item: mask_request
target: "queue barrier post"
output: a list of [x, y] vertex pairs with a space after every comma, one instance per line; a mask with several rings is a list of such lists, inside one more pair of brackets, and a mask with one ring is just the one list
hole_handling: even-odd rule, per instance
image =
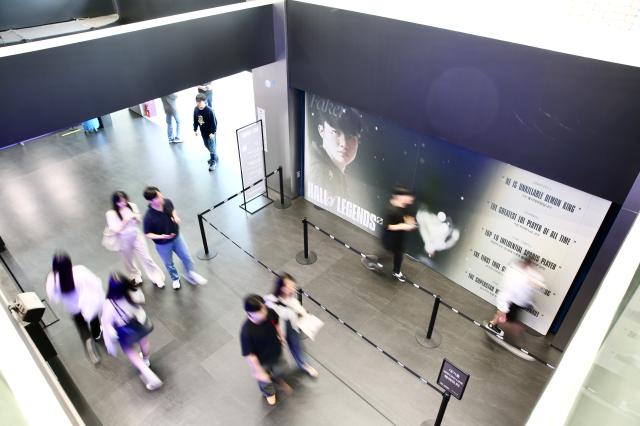
[[418, 331], [416, 334], [416, 339], [421, 346], [432, 349], [438, 347], [441, 343], [442, 339], [441, 335], [434, 330], [436, 320], [441, 300], [440, 295], [435, 295], [434, 305], [433, 306], [430, 319], [427, 330], [426, 337], [423, 331]]
[[282, 166], [279, 166], [277, 170], [278, 171], [279, 181], [279, 187], [280, 203], [274, 203], [274, 207], [277, 209], [285, 209], [291, 206], [291, 202], [286, 199], [284, 192], [284, 184], [283, 171]]
[[442, 394], [442, 398], [439, 409], [437, 415], [435, 419], [427, 420], [421, 423], [421, 426], [441, 426], [447, 406], [449, 402], [451, 395], [449, 392], [445, 391]]
[[309, 265], [315, 263], [317, 260], [317, 256], [315, 252], [309, 251], [308, 236], [308, 222], [306, 217], [302, 219], [303, 227], [303, 251], [299, 252], [296, 256], [296, 260], [299, 264], [304, 265]]
[[212, 259], [217, 256], [218, 253], [214, 251], [210, 253], [207, 241], [206, 236], [204, 225], [204, 220], [202, 214], [198, 214], [198, 219], [201, 236], [203, 245], [203, 249], [197, 252], [196, 257], [201, 260], [208, 260]]

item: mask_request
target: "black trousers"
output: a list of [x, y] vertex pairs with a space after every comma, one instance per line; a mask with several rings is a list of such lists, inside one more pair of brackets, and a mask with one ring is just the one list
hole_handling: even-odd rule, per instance
[[[383, 236], [383, 246], [386, 251], [392, 255], [393, 261], [393, 272], [398, 274], [401, 270], [401, 267], [403, 259], [404, 251], [404, 239], [402, 233], [401, 235], [399, 231], [391, 235], [387, 234]], [[383, 258], [387, 258], [390, 256], [386, 255], [381, 256], [381, 263], [387, 263], [382, 261]]]
[[100, 336], [100, 322], [98, 317], [93, 318], [89, 323], [85, 320], [81, 313], [79, 313], [72, 316], [77, 329], [83, 342], [91, 338], [96, 339]]

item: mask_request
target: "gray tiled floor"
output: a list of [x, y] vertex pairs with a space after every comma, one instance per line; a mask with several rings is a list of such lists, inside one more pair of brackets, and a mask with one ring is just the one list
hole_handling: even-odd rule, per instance
[[[185, 286], [178, 292], [146, 286], [147, 309], [154, 322], [152, 363], [166, 383], [159, 392], [145, 392], [132, 368], [123, 357], [106, 357], [97, 368], [85, 361], [73, 324], [59, 308], [55, 308], [62, 320], [48, 330], [74, 380], [105, 425], [164, 424], [368, 425], [387, 424], [414, 425], [435, 417], [439, 402], [438, 395], [306, 299], [304, 304], [326, 323], [316, 342], [307, 342], [308, 351], [321, 376], [317, 381], [298, 376], [292, 377], [295, 391], [275, 408], [265, 406], [240, 354], [237, 332], [243, 320], [240, 300], [248, 292], [265, 293], [271, 288], [272, 275], [207, 225], [208, 244], [220, 254], [209, 262], [196, 261], [197, 267], [210, 281], [206, 287]], [[165, 144], [163, 130], [145, 120], [120, 112], [114, 116], [114, 127], [96, 135], [55, 136], [0, 152], [0, 203], [6, 207], [0, 217], [0, 231], [34, 287], [41, 291], [52, 251], [61, 246], [69, 250], [77, 263], [85, 264], [105, 279], [110, 270], [122, 267], [117, 256], [102, 249], [99, 241], [111, 190], [122, 187], [143, 207], [140, 191], [147, 184], [156, 184], [173, 200], [183, 219], [182, 232], [194, 253], [200, 247], [196, 213], [240, 188], [234, 140], [221, 140], [222, 167], [211, 175], [206, 169], [204, 149], [195, 140], [176, 147]], [[427, 350], [417, 344], [414, 333], [424, 329], [434, 299], [418, 290], [362, 269], [358, 256], [316, 232], [310, 233], [310, 246], [320, 257], [316, 264], [301, 267], [294, 259], [301, 246], [301, 219], [303, 215], [357, 247], [367, 251], [375, 250], [377, 242], [371, 236], [299, 199], [286, 211], [269, 208], [250, 216], [230, 202], [206, 217], [274, 269], [292, 272], [306, 290], [341, 317], [427, 379], [434, 380], [444, 356], [472, 374], [464, 400], [450, 402], [445, 425], [522, 425], [551, 373], [544, 365], [522, 361], [492, 344], [481, 331], [448, 310], [441, 310], [436, 327], [444, 340], [439, 348]], [[493, 307], [423, 265], [406, 260], [406, 274], [444, 297], [447, 301], [477, 319], [489, 317]], [[555, 363], [558, 357], [542, 340], [528, 336], [527, 345]]]

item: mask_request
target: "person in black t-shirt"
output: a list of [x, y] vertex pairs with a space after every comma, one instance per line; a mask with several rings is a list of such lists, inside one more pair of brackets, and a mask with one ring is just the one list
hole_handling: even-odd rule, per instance
[[275, 311], [266, 307], [263, 298], [258, 295], [253, 294], [244, 298], [244, 307], [248, 318], [241, 328], [240, 337], [242, 354], [246, 359], [250, 367], [252, 374], [257, 381], [259, 386], [269, 405], [274, 405], [276, 401], [275, 381], [288, 393], [292, 389], [281, 379], [284, 369], [284, 362], [282, 358], [282, 347], [284, 338], [279, 326], [279, 318]]
[[[392, 253], [393, 259], [393, 274], [400, 282], [405, 282], [405, 277], [400, 270], [402, 263], [405, 247], [405, 242], [406, 232], [414, 231], [417, 227], [415, 218], [409, 214], [408, 207], [414, 203], [414, 197], [411, 191], [403, 187], [398, 186], [393, 189], [392, 196], [385, 209], [384, 225], [382, 239], [382, 245], [385, 250]], [[372, 270], [379, 270], [383, 260], [388, 257], [386, 253], [381, 256], [379, 261], [376, 261], [372, 258], [368, 258], [367, 267]]]
[[200, 93], [196, 97], [196, 107], [194, 108], [193, 123], [193, 128], [196, 135], [199, 127], [203, 142], [210, 154], [210, 158], [208, 161], [210, 171], [216, 170], [218, 161], [216, 133], [217, 131], [217, 119], [213, 110], [211, 107], [206, 105], [206, 96]]
[[177, 214], [171, 201], [164, 198], [158, 187], [147, 187], [144, 191], [144, 197], [149, 203], [149, 207], [144, 217], [143, 224], [143, 229], [146, 237], [154, 241], [158, 253], [162, 259], [171, 277], [174, 290], [180, 289], [179, 274], [173, 262], [173, 252], [175, 252], [182, 262], [185, 270], [184, 278], [190, 283], [196, 285], [203, 285], [207, 283], [206, 279], [193, 270], [193, 263], [187, 245], [180, 235], [179, 230], [180, 219]]

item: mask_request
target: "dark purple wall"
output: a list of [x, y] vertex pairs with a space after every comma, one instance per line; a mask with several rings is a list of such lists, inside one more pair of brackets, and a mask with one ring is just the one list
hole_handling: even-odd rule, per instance
[[217, 7], [232, 4], [245, 2], [245, 0], [115, 0], [116, 7], [121, 18], [122, 23], [130, 23], [193, 11]]
[[0, 105], [0, 147], [5, 146], [79, 123], [84, 120], [102, 115], [200, 83], [254, 68], [274, 62], [273, 23], [272, 5], [232, 12], [94, 40], [6, 57], [0, 59], [0, 91], [2, 98]]
[[12, 29], [37, 26], [67, 21], [77, 18], [83, 18], [107, 15], [115, 13], [115, 9], [113, 0], [0, 0], [0, 31]]
[[400, 21], [291, 1], [288, 5], [288, 41], [290, 84], [296, 88], [318, 94], [393, 120], [404, 126], [486, 155], [609, 200], [622, 204], [640, 169], [640, 69]]

